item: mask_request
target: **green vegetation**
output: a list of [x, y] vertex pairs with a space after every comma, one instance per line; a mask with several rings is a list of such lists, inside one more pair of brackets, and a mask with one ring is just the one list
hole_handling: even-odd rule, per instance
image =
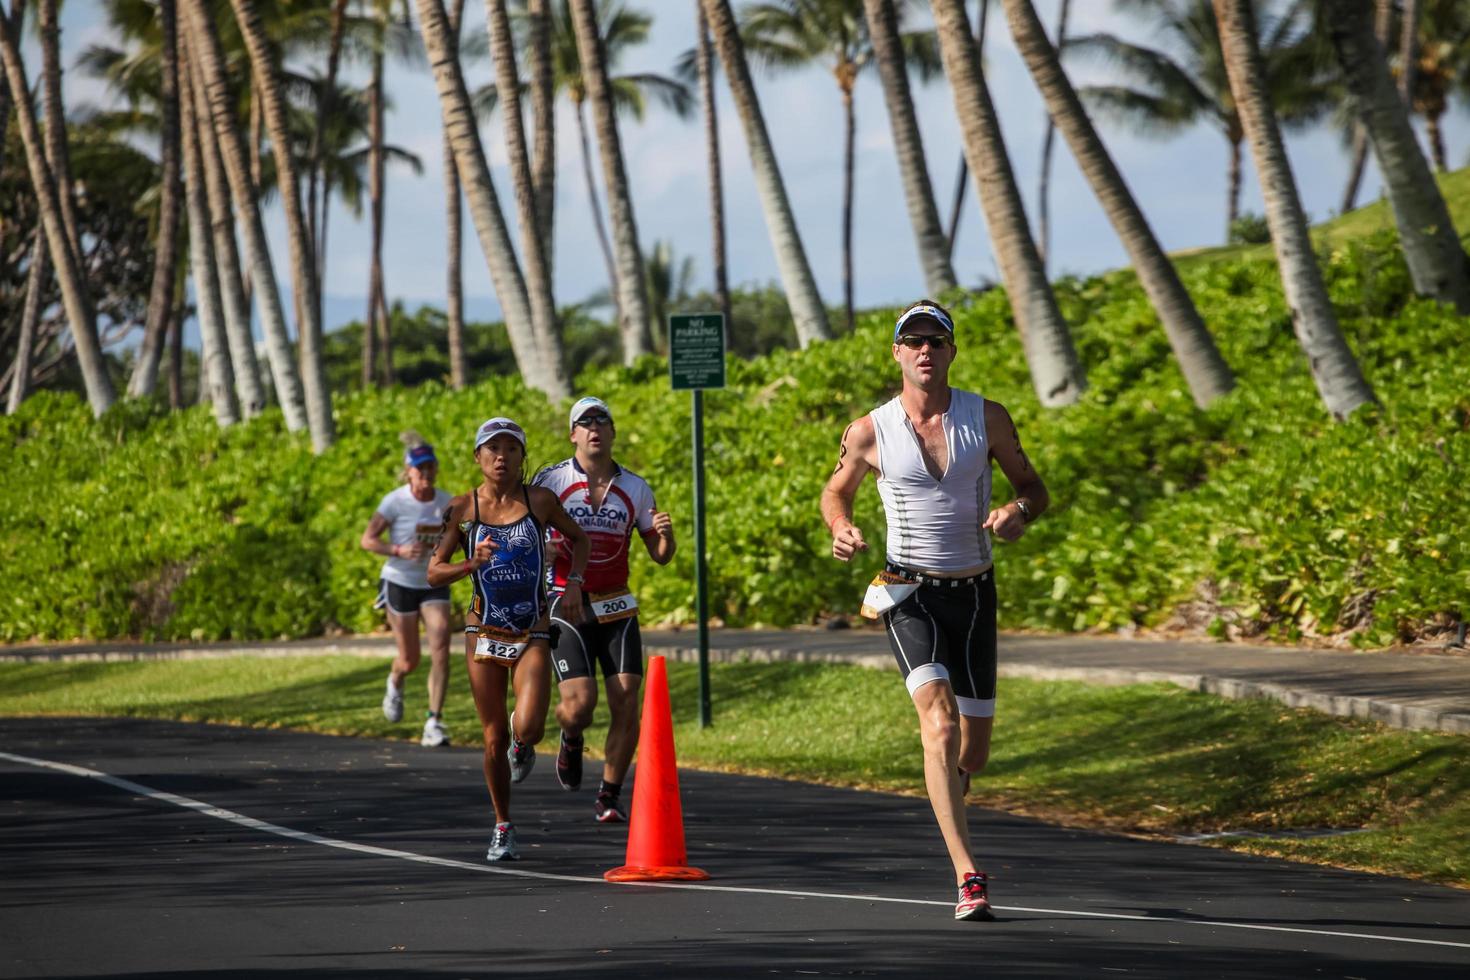
[[[1239, 389], [1204, 412], [1194, 408], [1152, 311], [1129, 273], [1061, 282], [1056, 289], [1092, 383], [1080, 405], [1057, 412], [1038, 408], [1002, 292], [951, 296], [961, 349], [952, 381], [1008, 405], [1054, 498], [1053, 511], [1017, 545], [1000, 547], [1004, 627], [1070, 631], [1168, 627], [1225, 637], [1316, 638], [1376, 647], [1439, 633], [1470, 612], [1470, 496], [1462, 491], [1470, 457], [1470, 361], [1463, 356], [1465, 320], [1413, 297], [1391, 230], [1324, 251], [1321, 261], [1343, 328], [1383, 402], [1339, 424], [1326, 417], [1301, 357], [1272, 262], [1227, 260], [1189, 263], [1184, 279], [1240, 379]], [[42, 638], [271, 638], [380, 628], [371, 604], [380, 560], [356, 547], [372, 508], [399, 478], [399, 430], [414, 427], [440, 446], [443, 486], [460, 493], [479, 478], [467, 448], [476, 424], [494, 413], [516, 416], [531, 432], [531, 463], [550, 463], [568, 453], [564, 411], [507, 377], [492, 377], [461, 393], [434, 384], [337, 396], [338, 445], [320, 458], [284, 431], [278, 411], [222, 432], [204, 409], [170, 414], [149, 405], [122, 404], [98, 422], [77, 397], [43, 392], [0, 423], [9, 477], [0, 491], [0, 642]], [[863, 584], [881, 560], [877, 547], [851, 568], [836, 565], [815, 506], [844, 424], [893, 394], [897, 377], [888, 349], [892, 311], [870, 311], [852, 335], [802, 351], [783, 350], [729, 365], [730, 387], [705, 398], [712, 608], [729, 625], [792, 624], [855, 611]], [[686, 545], [668, 569], [635, 558], [633, 582], [650, 623], [693, 619], [689, 397], [669, 391], [664, 362], [651, 356], [636, 366], [584, 370], [579, 389], [608, 398], [619, 420], [619, 460], [649, 479]], [[856, 519], [872, 541], [881, 537], [881, 509], [871, 484], [859, 496]]]
[[[1002, 678], [995, 755], [972, 792], [971, 801], [1076, 825], [1155, 834], [1335, 827], [1371, 829], [1350, 836], [1293, 840], [1221, 840], [1221, 846], [1470, 886], [1470, 844], [1462, 830], [1470, 819], [1470, 742], [1461, 737], [1397, 731], [1261, 701], [1229, 701], [1161, 685], [1114, 688]], [[669, 665], [679, 759], [685, 765], [916, 794], [922, 793], [917, 720], [902, 687], [891, 673], [850, 666], [803, 664], [713, 664], [715, 725], [702, 731], [697, 724], [697, 671], [693, 665]], [[387, 724], [378, 711], [385, 661], [354, 656], [117, 664], [0, 665], [0, 715], [113, 715], [215, 722], [381, 737], [417, 737], [416, 723]], [[455, 664], [445, 716], [455, 745], [476, 745], [480, 736], [459, 664]], [[408, 682], [409, 718], [424, 704], [421, 675]], [[588, 746], [601, 747], [607, 716], [601, 707]]]

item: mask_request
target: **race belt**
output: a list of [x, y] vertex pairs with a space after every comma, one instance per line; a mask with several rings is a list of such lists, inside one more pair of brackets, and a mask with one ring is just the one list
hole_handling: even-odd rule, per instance
[[920, 583], [895, 573], [885, 570], [878, 573], [868, 587], [859, 613], [865, 618], [878, 619], [886, 612], [912, 595], [919, 587]]
[[473, 657], [477, 661], [492, 661], [504, 663], [515, 663], [525, 651], [531, 639], [530, 631], [515, 632], [484, 625], [471, 625], [466, 627], [466, 633], [477, 636]]
[[636, 598], [627, 588], [615, 591], [588, 595], [588, 600], [596, 621], [604, 624], [620, 621], [635, 616], [639, 610]]

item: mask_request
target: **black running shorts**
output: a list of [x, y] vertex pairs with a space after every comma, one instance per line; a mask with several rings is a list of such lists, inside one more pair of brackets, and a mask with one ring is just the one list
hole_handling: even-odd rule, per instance
[[417, 615], [422, 605], [437, 603], [449, 604], [450, 600], [450, 589], [446, 586], [437, 588], [419, 589], [402, 586], [385, 579], [380, 579], [378, 597], [374, 608], [385, 608], [390, 612], [397, 615]]
[[604, 678], [622, 673], [643, 676], [643, 648], [637, 615], [609, 623], [599, 623], [593, 616], [589, 600], [583, 596], [582, 623], [573, 624], [562, 609], [565, 593], [554, 593], [551, 609], [552, 620], [559, 629], [552, 650], [553, 669], [558, 682], [594, 675], [594, 660], [601, 668]]
[[973, 717], [994, 717], [997, 667], [996, 594], [993, 569], [972, 578], [951, 580], [926, 578], [915, 593], [885, 613], [886, 633], [910, 694], [928, 682], [948, 680], [956, 696], [960, 714]]

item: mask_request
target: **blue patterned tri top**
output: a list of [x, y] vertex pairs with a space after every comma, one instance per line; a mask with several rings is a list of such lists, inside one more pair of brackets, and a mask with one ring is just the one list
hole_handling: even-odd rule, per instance
[[[480, 522], [477, 490], [473, 492], [474, 516], [464, 535], [466, 558], [472, 558], [479, 543], [487, 539], [494, 541], [495, 549], [490, 560], [471, 574], [474, 594], [470, 610], [483, 625], [515, 633], [525, 633], [541, 618], [544, 608], [544, 527], [535, 517], [530, 505], [528, 491], [523, 487], [528, 514], [511, 524], [488, 524]], [[474, 626], [466, 626], [466, 632], [474, 632]]]

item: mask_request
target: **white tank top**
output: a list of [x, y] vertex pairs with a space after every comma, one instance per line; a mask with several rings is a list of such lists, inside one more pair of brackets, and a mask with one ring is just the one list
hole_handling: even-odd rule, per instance
[[990, 564], [992, 559], [989, 533], [981, 527], [990, 508], [991, 470], [984, 414], [984, 398], [976, 394], [952, 388], [950, 407], [941, 419], [948, 447], [949, 464], [941, 479], [936, 480], [925, 465], [918, 438], [898, 396], [871, 412], [877, 444], [880, 474], [877, 483], [887, 518], [887, 559], [910, 568], [940, 572], [960, 571]]

